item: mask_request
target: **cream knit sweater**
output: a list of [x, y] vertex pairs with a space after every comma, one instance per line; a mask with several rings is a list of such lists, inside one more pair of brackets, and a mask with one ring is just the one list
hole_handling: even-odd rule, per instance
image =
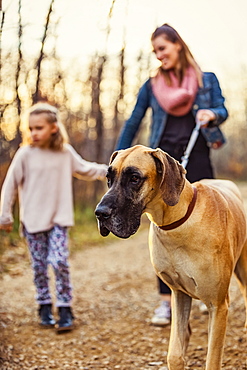
[[107, 168], [106, 164], [100, 164], [84, 160], [76, 152], [71, 145], [66, 144], [63, 151], [59, 152], [30, 146], [22, 147], [18, 150], [11, 164], [2, 188], [1, 201], [0, 224], [7, 224], [13, 222], [12, 209], [18, 191], [19, 195], [20, 211], [20, 220], [30, 234], [45, 231], [50, 229], [56, 224], [62, 226], [71, 226], [74, 224], [72, 179], [73, 174], [80, 174], [82, 179], [89, 180], [104, 179], [106, 174]]

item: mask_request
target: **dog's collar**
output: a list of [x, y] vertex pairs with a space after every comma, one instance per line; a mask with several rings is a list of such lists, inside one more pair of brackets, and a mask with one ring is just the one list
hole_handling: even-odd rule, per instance
[[185, 216], [178, 220], [172, 223], [167, 225], [159, 226], [158, 227], [163, 230], [171, 230], [176, 228], [183, 224], [190, 216], [194, 208], [196, 202], [197, 196], [197, 190], [194, 186], [193, 188], [194, 190], [193, 197], [189, 205], [186, 213]]

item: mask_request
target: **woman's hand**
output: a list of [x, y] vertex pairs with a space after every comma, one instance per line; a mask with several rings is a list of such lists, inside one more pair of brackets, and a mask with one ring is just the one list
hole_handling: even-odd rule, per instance
[[208, 125], [209, 121], [212, 121], [216, 119], [215, 113], [208, 109], [201, 109], [197, 111], [196, 116], [196, 121], [199, 121], [203, 123], [202, 126], [202, 127], [206, 127]]
[[13, 230], [13, 224], [11, 223], [9, 224], [0, 224], [0, 230], [3, 230], [9, 233], [10, 232]]

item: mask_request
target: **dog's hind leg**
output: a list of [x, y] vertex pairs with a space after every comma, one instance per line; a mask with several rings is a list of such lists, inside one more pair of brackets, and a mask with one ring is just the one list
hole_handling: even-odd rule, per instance
[[170, 340], [169, 344], [168, 357], [167, 359], [169, 370], [184, 370], [185, 366], [185, 362], [184, 358], [186, 350], [188, 345], [191, 332], [189, 324], [189, 317], [191, 309], [191, 304], [192, 298], [180, 291], [172, 291], [172, 319]]
[[240, 256], [237, 262], [234, 272], [236, 276], [242, 293], [245, 301], [246, 315], [245, 328], [247, 328], [247, 239], [244, 246], [244, 247]]

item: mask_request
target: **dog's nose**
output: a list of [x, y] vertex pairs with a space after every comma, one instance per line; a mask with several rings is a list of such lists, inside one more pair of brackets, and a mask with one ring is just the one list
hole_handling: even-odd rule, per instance
[[109, 218], [110, 218], [112, 210], [111, 209], [111, 208], [105, 205], [100, 205], [100, 204], [96, 207], [95, 214], [97, 218], [97, 219], [101, 220], [105, 220]]

